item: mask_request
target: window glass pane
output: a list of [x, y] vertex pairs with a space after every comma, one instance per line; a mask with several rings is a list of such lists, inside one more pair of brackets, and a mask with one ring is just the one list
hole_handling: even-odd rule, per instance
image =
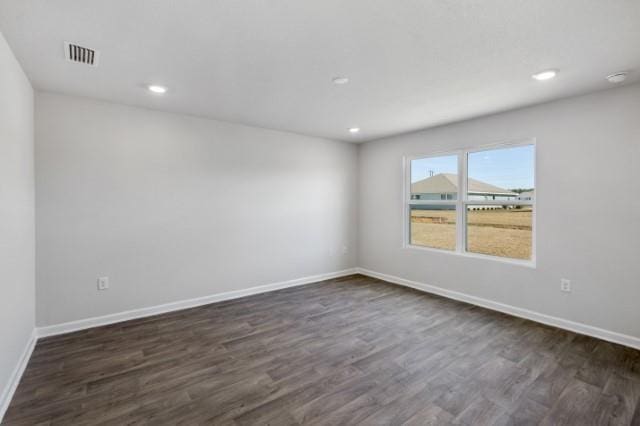
[[410, 244], [447, 250], [455, 250], [456, 246], [456, 205], [412, 205], [410, 208]]
[[469, 201], [496, 200], [522, 200], [533, 201], [535, 192], [534, 183], [534, 145], [521, 146], [481, 151], [468, 154], [468, 171], [467, 188]]
[[411, 199], [428, 200], [453, 200], [457, 199], [458, 171], [458, 159], [457, 155], [448, 155], [446, 156], [432, 157], [420, 159], [412, 160], [410, 166], [411, 170]]
[[467, 205], [467, 223], [466, 248], [468, 252], [518, 259], [530, 260], [532, 251], [532, 206], [517, 206], [509, 205], [501, 206]]

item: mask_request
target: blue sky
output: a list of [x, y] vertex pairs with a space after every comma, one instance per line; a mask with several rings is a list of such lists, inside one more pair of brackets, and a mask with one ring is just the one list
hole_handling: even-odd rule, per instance
[[[468, 161], [468, 177], [506, 189], [527, 188], [533, 188], [534, 152], [533, 145], [490, 150], [470, 153]], [[457, 174], [457, 156], [454, 155], [413, 160], [411, 166], [411, 181], [414, 182], [428, 177], [431, 170], [433, 174], [444, 173], [452, 173]]]

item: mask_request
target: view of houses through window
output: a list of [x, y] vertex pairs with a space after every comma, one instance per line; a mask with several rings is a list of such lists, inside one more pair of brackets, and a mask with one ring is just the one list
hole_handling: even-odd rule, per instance
[[[526, 260], [533, 260], [533, 219], [535, 199], [534, 174], [535, 148], [533, 144], [507, 146], [479, 151], [465, 151], [458, 153], [410, 160], [410, 189], [407, 202], [409, 221], [409, 244], [457, 252], [464, 252]], [[460, 190], [460, 185], [464, 185], [464, 194]]]

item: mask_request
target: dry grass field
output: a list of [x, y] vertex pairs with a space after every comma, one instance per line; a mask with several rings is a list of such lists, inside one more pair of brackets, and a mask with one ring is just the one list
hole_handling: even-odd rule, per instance
[[[527, 260], [531, 258], [532, 233], [532, 209], [506, 209], [468, 211], [467, 250], [471, 252]], [[411, 210], [411, 240], [412, 244], [450, 250], [455, 250], [455, 226], [456, 216], [454, 210]]]

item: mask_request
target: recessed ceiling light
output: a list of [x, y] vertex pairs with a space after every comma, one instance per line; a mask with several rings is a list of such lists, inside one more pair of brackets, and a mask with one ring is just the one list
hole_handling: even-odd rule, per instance
[[157, 85], [151, 85], [147, 86], [148, 90], [154, 93], [159, 94], [163, 94], [167, 92], [167, 88], [163, 86]]
[[539, 81], [543, 81], [548, 80], [554, 78], [557, 74], [557, 70], [549, 69], [551, 70], [546, 70], [536, 73], [532, 75], [532, 78]]
[[337, 85], [343, 85], [348, 83], [350, 78], [342, 76], [337, 76], [332, 79], [332, 82]]
[[348, 129], [351, 134], [356, 134], [360, 132], [360, 128], [356, 127], [353, 127]]
[[626, 80], [628, 73], [626, 72], [620, 72], [609, 75], [605, 78], [611, 83], [620, 83]]

